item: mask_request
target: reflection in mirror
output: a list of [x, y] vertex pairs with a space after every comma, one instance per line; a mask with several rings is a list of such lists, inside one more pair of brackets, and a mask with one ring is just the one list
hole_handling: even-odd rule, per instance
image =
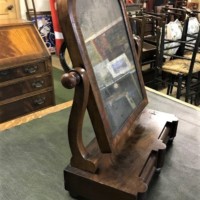
[[[79, 24], [85, 41], [88, 54], [97, 82], [105, 109], [106, 111], [113, 136], [120, 129], [128, 118], [133, 112], [143, 99], [134, 60], [125, 26], [124, 20], [119, 2], [115, 0], [103, 0], [99, 1], [91, 0], [84, 0], [84, 3], [81, 3], [82, 0], [77, 0], [77, 15]], [[112, 10], [108, 10], [108, 8], [112, 8]]]

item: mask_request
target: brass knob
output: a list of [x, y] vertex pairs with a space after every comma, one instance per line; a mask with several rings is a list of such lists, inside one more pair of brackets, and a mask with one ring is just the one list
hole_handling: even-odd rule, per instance
[[11, 5], [7, 6], [8, 11], [9, 10], [11, 10], [15, 7], [12, 5]]

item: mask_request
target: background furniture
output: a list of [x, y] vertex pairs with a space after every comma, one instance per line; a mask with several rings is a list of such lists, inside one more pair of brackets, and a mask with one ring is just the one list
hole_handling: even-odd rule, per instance
[[40, 36], [34, 25], [30, 22], [19, 20], [12, 21], [5, 21], [0, 24], [0, 35], [1, 33], [0, 42], [1, 47], [0, 56], [0, 122], [6, 121], [26, 114], [32, 112], [54, 105], [54, 91], [52, 79], [51, 57]]
[[3, 20], [8, 19], [19, 19], [20, 17], [20, 5], [19, 0], [0, 0], [0, 20], [5, 19]]
[[[172, 2], [169, 2], [161, 6], [160, 13], [151, 12], [147, 12], [146, 10], [141, 11], [137, 16], [129, 16], [133, 33], [140, 37], [141, 43], [141, 51], [138, 55], [141, 61], [141, 67], [145, 66], [142, 71], [145, 84], [150, 87], [156, 89], [160, 89], [163, 87], [168, 86], [167, 94], [172, 94], [173, 85], [178, 87], [176, 94], [176, 97], [179, 98], [185, 94], [186, 94], [185, 100], [198, 105], [199, 99], [199, 77], [198, 72], [199, 70], [197, 66], [198, 62], [195, 62], [194, 69], [195, 70], [187, 70], [189, 71], [194, 71], [190, 73], [182, 73], [184, 71], [179, 62], [179, 70], [175, 70], [177, 74], [175, 75], [173, 70], [173, 75], [169, 75], [171, 70], [176, 67], [175, 66], [176, 61], [175, 57], [179, 56], [183, 56], [185, 49], [189, 42], [187, 38], [196, 37], [192, 34], [199, 32], [198, 11], [194, 10], [190, 10], [185, 7], [180, 8], [172, 7]], [[154, 53], [152, 48], [144, 48], [144, 46], [147, 42], [153, 45], [157, 48], [156, 52], [154, 47]], [[143, 65], [146, 64], [145, 60], [147, 51], [150, 54], [149, 59], [147, 56], [147, 60], [151, 64], [147, 66]], [[150, 26], [150, 23], [152, 18], [158, 19], [157, 22]], [[194, 84], [192, 84], [192, 88], [192, 92], [188, 92], [190, 90], [190, 79], [194, 80]], [[157, 43], [155, 43], [155, 35], [158, 35]], [[165, 66], [165, 61], [170, 59], [170, 61]], [[144, 73], [147, 72], [154, 72], [153, 75], [150, 73]], [[152, 62], [155, 65], [152, 69]], [[163, 71], [161, 68], [164, 64]], [[190, 48], [194, 49], [194, 45]], [[192, 74], [192, 78], [188, 78]], [[155, 84], [151, 84], [152, 80]], [[198, 52], [199, 51], [197, 46], [196, 48]], [[180, 67], [183, 70], [183, 71], [180, 71]], [[183, 89], [188, 90], [183, 92]], [[146, 16], [147, 20], [144, 20]], [[197, 61], [199, 56], [197, 55]], [[190, 63], [186, 64], [190, 66]], [[174, 53], [176, 55], [173, 57]], [[191, 69], [193, 68], [191, 64]], [[179, 77], [178, 79], [174, 77]]]
[[[180, 31], [182, 35], [178, 39], [178, 30], [181, 25], [179, 21], [171, 22], [166, 26], [168, 30], [172, 30], [171, 31], [172, 38], [168, 38], [164, 35], [165, 30], [163, 26], [163, 32], [162, 34], [160, 48], [161, 46], [159, 59], [161, 68], [165, 73], [169, 75], [168, 85], [168, 89], [167, 94], [171, 94], [174, 86], [177, 86], [176, 98], [181, 98], [179, 97], [184, 96], [186, 102], [190, 101], [192, 103], [198, 104], [197, 100], [199, 95], [199, 91], [198, 86], [200, 84], [199, 79], [200, 66], [199, 57], [199, 53], [200, 31], [198, 19], [188, 13], [188, 14], [185, 20], [184, 19], [184, 24]], [[195, 76], [195, 86], [194, 88], [193, 80]], [[164, 58], [169, 60], [164, 62]]]
[[142, 71], [142, 73], [145, 85], [153, 88], [157, 88], [158, 86], [157, 81], [156, 79], [158, 75], [157, 72], [158, 62], [157, 58], [159, 49], [160, 35], [160, 31], [159, 27], [163, 27], [163, 18], [158, 16], [151, 15], [143, 13], [142, 15], [136, 16], [129, 16], [129, 20], [130, 22], [133, 35], [134, 39], [136, 35], [136, 41], [137, 43], [137, 38], [140, 40], [138, 48], [138, 53], [139, 61]]

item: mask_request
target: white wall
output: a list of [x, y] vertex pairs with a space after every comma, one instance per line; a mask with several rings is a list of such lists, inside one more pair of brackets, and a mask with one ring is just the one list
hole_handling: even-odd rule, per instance
[[[34, 0], [36, 9], [36, 12], [45, 11], [50, 11], [50, 5], [49, 0]], [[26, 9], [24, 0], [19, 0], [20, 4], [21, 16], [23, 19], [26, 19]], [[31, 2], [33, 1], [29, 0], [28, 0], [29, 4], [29, 8], [31, 9], [32, 8], [32, 4]]]

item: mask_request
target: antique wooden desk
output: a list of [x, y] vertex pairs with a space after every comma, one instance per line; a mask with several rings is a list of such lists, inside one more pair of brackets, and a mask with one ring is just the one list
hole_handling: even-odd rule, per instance
[[30, 22], [21, 20], [1, 20], [0, 25], [0, 123], [50, 106], [54, 105], [54, 94], [52, 74], [51, 56], [34, 25]]

